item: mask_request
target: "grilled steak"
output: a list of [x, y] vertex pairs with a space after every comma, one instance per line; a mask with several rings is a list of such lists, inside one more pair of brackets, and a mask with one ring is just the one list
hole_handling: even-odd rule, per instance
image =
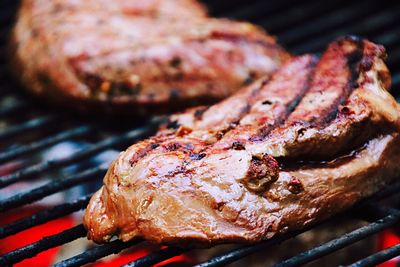
[[284, 62], [289, 59], [289, 55], [277, 45], [274, 38], [269, 36], [261, 29], [251, 24], [207, 17], [205, 10], [196, 0], [164, 0], [138, 1], [120, 0], [116, 1], [94, 0], [85, 1], [63, 0], [23, 0], [13, 33], [11, 45], [16, 72], [28, 89], [37, 95], [44, 96], [60, 103], [83, 109], [100, 106], [104, 110], [125, 111], [137, 113], [170, 111], [196, 103], [207, 103], [224, 98], [236, 91], [245, 84], [263, 75], [271, 74]]
[[351, 206], [359, 200], [376, 192], [394, 181], [400, 167], [397, 163], [400, 158], [400, 146], [399, 125], [400, 107], [387, 91], [390, 84], [390, 76], [383, 61], [385, 54], [383, 47], [355, 37], [343, 37], [330, 44], [320, 59], [310, 55], [293, 58], [271, 77], [259, 80], [227, 99], [211, 107], [194, 108], [184, 113], [172, 116], [169, 123], [155, 136], [131, 146], [113, 163], [104, 179], [104, 185], [92, 198], [85, 214], [84, 221], [89, 238], [97, 242], [108, 241], [115, 233], [124, 241], [140, 237], [160, 243], [190, 244], [200, 246], [226, 242], [255, 242], [314, 223]]

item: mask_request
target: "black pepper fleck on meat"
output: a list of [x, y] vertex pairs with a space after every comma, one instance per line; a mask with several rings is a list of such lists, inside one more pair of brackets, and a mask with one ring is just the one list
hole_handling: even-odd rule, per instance
[[176, 130], [177, 129], [181, 126], [178, 122], [177, 120], [173, 120], [175, 121], [171, 121], [167, 124], [167, 128]]
[[174, 57], [174, 58], [170, 60], [170, 66], [174, 68], [177, 68], [181, 65], [182, 61], [179, 57]]
[[273, 103], [271, 101], [267, 100], [266, 100], [261, 103], [264, 105], [270, 105]]
[[241, 143], [238, 141], [236, 141], [232, 143], [232, 149], [237, 150], [245, 150], [245, 146]]
[[192, 154], [190, 155], [190, 159], [195, 160], [199, 160], [203, 159], [206, 155], [205, 153], [199, 153], [197, 154]]
[[155, 148], [159, 147], [159, 144], [153, 144], [149, 147], [152, 149], [156, 149]]

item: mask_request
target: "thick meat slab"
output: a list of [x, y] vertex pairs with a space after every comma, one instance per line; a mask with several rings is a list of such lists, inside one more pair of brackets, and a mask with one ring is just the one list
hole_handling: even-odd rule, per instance
[[[383, 61], [385, 54], [382, 47], [358, 38], [344, 37], [332, 43], [319, 60], [309, 55], [293, 58], [270, 78], [261, 79], [227, 99], [213, 106], [196, 108], [171, 117], [170, 123], [155, 136], [133, 145], [120, 155], [110, 168], [104, 179], [104, 185], [93, 197], [85, 213], [84, 222], [90, 238], [97, 242], [106, 242], [115, 234], [125, 241], [135, 238], [144, 238], [154, 242], [201, 246], [225, 242], [254, 242], [270, 238], [278, 234], [297, 229], [323, 219], [349, 207], [359, 200], [394, 182], [400, 167], [397, 163], [400, 158], [399, 107], [387, 90], [390, 83], [390, 77]], [[308, 133], [306, 141], [291, 133], [298, 130], [299, 124]], [[307, 157], [318, 157], [319, 162], [306, 163]], [[354, 131], [359, 133], [368, 132], [355, 138]]]
[[288, 54], [276, 44], [275, 40], [259, 28], [251, 24], [207, 17], [205, 10], [196, 0], [106, 1], [44, 0], [23, 0], [12, 38], [13, 61], [18, 74], [28, 90], [64, 104], [70, 104], [75, 107], [86, 109], [97, 105], [105, 109], [124, 110], [134, 113], [142, 113], [146, 111], [167, 111], [195, 103], [209, 102], [224, 98], [236, 91], [245, 84], [263, 75], [271, 74], [289, 58]]

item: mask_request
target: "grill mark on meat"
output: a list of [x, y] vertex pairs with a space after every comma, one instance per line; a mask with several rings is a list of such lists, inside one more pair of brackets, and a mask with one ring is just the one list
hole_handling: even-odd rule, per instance
[[147, 144], [144, 148], [140, 149], [134, 153], [134, 154], [129, 161], [129, 162], [131, 165], [132, 166], [138, 162], [141, 159], [148, 155], [149, 152], [152, 151], [160, 146], [161, 145], [155, 142], [153, 143]]
[[322, 56], [317, 66], [312, 82], [311, 88], [301, 101], [297, 107], [288, 118], [288, 124], [305, 123], [313, 126], [317, 125], [324, 126], [335, 117], [339, 105], [345, 101], [354, 88], [354, 83], [358, 76], [358, 67], [354, 68], [360, 63], [363, 49], [363, 44], [359, 39], [355, 39], [351, 37], [344, 37], [336, 42], [332, 43], [327, 50]]
[[264, 140], [269, 134], [272, 130], [284, 124], [286, 120], [290, 115], [302, 99], [309, 88], [309, 83], [308, 81], [304, 87], [304, 88], [308, 88], [305, 90], [299, 95], [291, 102], [290, 102], [284, 115], [283, 115], [279, 118], [276, 119], [274, 124], [273, 125], [269, 125], [263, 126], [259, 129], [258, 133], [250, 138], [249, 140], [255, 142], [260, 142]]
[[[298, 83], [292, 85], [298, 86], [295, 90], [293, 87], [291, 91], [292, 96], [295, 93], [294, 97], [289, 101], [280, 104], [283, 106], [284, 110], [281, 114], [273, 118], [269, 118], [272, 122], [272, 124], [267, 123], [267, 121], [261, 123], [261, 125], [257, 131], [257, 133], [251, 135], [248, 140], [252, 142], [260, 142], [264, 140], [272, 130], [280, 125], [284, 124], [285, 121], [290, 115], [310, 88], [310, 84], [317, 62], [316, 58], [312, 56], [312, 58], [304, 68], [305, 69], [309, 69], [305, 79], [304, 84]], [[267, 105], [269, 106], [273, 104], [269, 99]], [[263, 100], [260, 104], [265, 105], [267, 101]], [[284, 98], [288, 95], [284, 92], [282, 92]], [[275, 75], [279, 76], [279, 72]]]
[[[212, 145], [194, 138], [206, 133], [207, 127], [200, 129], [197, 136], [195, 126], [192, 133], [179, 136], [171, 131], [159, 132], [159, 136], [166, 133], [163, 145], [156, 149], [160, 153], [141, 162], [127, 175], [126, 155], [130, 155], [141, 143], [130, 148], [114, 163], [104, 179], [105, 185], [92, 199], [85, 214], [84, 223], [90, 238], [98, 242], [108, 241], [115, 232], [124, 242], [139, 237], [158, 243], [184, 245], [189, 242], [195, 245], [207, 245], [225, 242], [258, 242], [288, 231], [293, 231], [319, 221], [352, 206], [361, 199], [374, 193], [391, 184], [399, 171], [400, 143], [399, 133], [400, 125], [400, 108], [393, 98], [379, 84], [375, 77], [379, 71], [386, 71], [379, 52], [375, 54], [377, 45], [366, 42], [364, 54], [372, 59], [371, 73], [361, 73], [359, 77], [368, 76], [362, 91], [357, 89], [350, 95], [345, 107], [340, 107], [337, 117], [343, 116], [344, 123], [353, 123], [350, 118], [357, 107], [363, 115], [367, 111], [368, 118], [394, 126], [390, 132], [378, 127], [374, 139], [365, 141], [365, 146], [322, 162], [309, 161], [297, 162], [293, 159], [278, 158], [282, 168], [268, 151], [270, 138], [259, 142], [250, 142], [245, 137], [256, 132], [264, 124], [273, 124], [270, 119], [276, 119], [289, 111], [287, 105], [295, 99], [294, 95], [307, 81], [314, 69], [298, 68], [289, 73], [288, 79], [282, 74], [281, 87], [264, 87], [253, 103], [250, 111], [223, 139]], [[296, 121], [282, 129], [297, 131], [306, 136], [310, 126], [319, 131], [318, 125], [309, 126], [311, 119], [304, 123]], [[323, 148], [337, 146], [336, 131], [328, 132], [316, 144], [325, 142]], [[336, 73], [349, 74], [347, 55], [340, 54], [342, 73], [331, 67], [333, 77]], [[181, 145], [176, 151], [163, 153], [162, 149], [168, 142]], [[181, 144], [190, 141], [190, 152], [185, 151]], [[227, 105], [222, 115], [229, 115], [229, 109], [238, 105]], [[229, 149], [218, 151], [218, 144], [226, 144]], [[306, 143], [301, 149], [305, 151], [314, 143]], [[324, 130], [331, 126], [340, 127], [332, 120]], [[369, 109], [365, 109], [369, 101], [376, 105]], [[209, 118], [214, 114], [208, 112], [201, 120]], [[247, 100], [248, 95], [239, 95], [242, 101]], [[347, 85], [349, 76], [339, 84]], [[297, 164], [291, 172], [290, 163]], [[116, 186], [121, 179], [127, 183]], [[293, 138], [293, 132], [289, 132], [288, 138]], [[271, 104], [261, 104], [267, 99]], [[336, 100], [343, 94], [335, 94]], [[246, 105], [242, 105], [235, 111], [239, 114], [240, 108]], [[322, 114], [327, 114], [325, 109], [321, 109]], [[340, 90], [348, 89], [342, 86]]]
[[[273, 131], [268, 140], [267, 152], [276, 157], [282, 157], [316, 159], [328, 160], [350, 149], [358, 147], [378, 133], [390, 133], [394, 131], [397, 124], [392, 122], [400, 121], [398, 111], [400, 110], [399, 106], [386, 90], [390, 83], [385, 80], [379, 80], [380, 76], [386, 79], [388, 71], [383, 62], [385, 54], [384, 48], [364, 40], [362, 46], [359, 42], [347, 39], [347, 48], [352, 47], [352, 52], [358, 53], [362, 48], [362, 57], [356, 54], [351, 55], [346, 64], [356, 76], [352, 78], [354, 86], [345, 88], [350, 92], [346, 98], [339, 106], [334, 118], [326, 124], [312, 124], [307, 121], [297, 121]], [[331, 76], [337, 76], [335, 72], [331, 72]], [[392, 112], [384, 107], [391, 107]], [[381, 76], [377, 75], [382, 72]]]
[[[244, 97], [245, 98], [244, 103], [246, 103], [245, 106], [241, 107], [240, 110], [239, 114], [233, 118], [232, 117], [229, 121], [225, 120], [224, 123], [228, 123], [227, 127], [221, 129], [219, 125], [216, 126], [217, 129], [216, 134], [216, 139], [219, 140], [221, 139], [227, 134], [231, 131], [235, 129], [239, 124], [240, 120], [250, 112], [252, 104], [256, 101], [259, 94], [262, 89], [267, 85], [270, 80], [270, 78], [261, 78], [263, 79], [259, 86], [258, 85], [255, 89], [251, 90], [249, 94]], [[227, 103], [231, 101], [230, 100], [229, 97], [228, 99], [223, 102]], [[230, 112], [230, 110], [222, 110], [225, 112]], [[208, 129], [208, 130], [215, 131], [215, 129], [210, 128], [212, 129]], [[208, 144], [213, 146], [213, 143]]]
[[[354, 90], [358, 86], [357, 81], [360, 75], [360, 70], [361, 60], [363, 59], [364, 43], [360, 38], [356, 37], [348, 37], [356, 43], [356, 50], [351, 53], [347, 56], [347, 65], [350, 72], [350, 77], [348, 82], [347, 87], [342, 96], [335, 101], [332, 105], [331, 111], [327, 113], [326, 117], [323, 119], [322, 124], [327, 124], [331, 121], [337, 116], [339, 107], [342, 104], [347, 100], [349, 96]], [[314, 122], [309, 122], [312, 124]]]

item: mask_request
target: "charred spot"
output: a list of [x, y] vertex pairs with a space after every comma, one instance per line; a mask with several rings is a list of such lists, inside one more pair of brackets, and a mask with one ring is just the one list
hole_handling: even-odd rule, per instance
[[289, 182], [288, 181], [287, 187], [290, 192], [294, 194], [298, 194], [305, 190], [301, 182], [298, 178], [294, 177], [293, 176]]
[[206, 155], [205, 153], [198, 153], [194, 154], [191, 154], [190, 157], [191, 160], [199, 160], [203, 159]]
[[173, 99], [179, 98], [180, 94], [178, 90], [174, 88], [173, 87], [170, 91], [170, 98]]
[[52, 80], [48, 74], [43, 72], [39, 72], [37, 75], [38, 79], [41, 84], [45, 86], [49, 86], [52, 85]]
[[150, 148], [153, 149], [155, 149], [161, 145], [157, 144], [151, 144]]
[[190, 128], [186, 126], [180, 126], [177, 131], [176, 133], [176, 137], [177, 136], [181, 137], [191, 133], [193, 130]]
[[245, 150], [245, 146], [240, 142], [238, 141], [236, 141], [232, 143], [232, 149], [237, 150]]
[[201, 107], [195, 110], [197, 111], [194, 112], [194, 116], [196, 120], [201, 120], [203, 116], [203, 115], [207, 109], [207, 107]]
[[174, 57], [174, 58], [170, 60], [169, 65], [174, 68], [179, 68], [177, 67], [181, 66], [182, 62], [181, 58], [178, 57]]
[[363, 71], [369, 71], [372, 67], [374, 62], [373, 58], [369, 57], [364, 57], [361, 61], [360, 66], [360, 70]]
[[169, 121], [166, 127], [169, 129], [174, 129], [174, 130], [178, 129], [181, 125], [179, 124], [177, 120], [173, 120], [175, 121]]
[[140, 92], [141, 88], [141, 84], [140, 83], [133, 86], [130, 83], [126, 82], [112, 82], [111, 85], [110, 90], [109, 92], [110, 96], [129, 95], [136, 95]]
[[345, 106], [344, 105], [341, 109], [341, 113], [342, 113], [346, 115], [348, 115], [352, 113], [349, 107]]
[[178, 150], [181, 146], [179, 143], [171, 142], [173, 143], [166, 144], [165, 147], [166, 151], [169, 152]]
[[255, 72], [251, 71], [243, 82], [243, 85], [248, 86], [246, 85], [250, 85], [257, 77], [257, 74]]
[[187, 168], [187, 164], [186, 166], [185, 162], [180, 166], [179, 166], [172, 171], [168, 172], [167, 177], [173, 177], [180, 174], [187, 173], [185, 174], [193, 173], [193, 170], [188, 170]]
[[353, 81], [350, 83], [350, 87], [352, 87], [354, 89], [359, 87], [360, 86], [358, 82], [357, 81]]
[[297, 133], [299, 137], [303, 136], [306, 131], [306, 128], [301, 128], [297, 130]]
[[249, 168], [246, 177], [241, 182], [250, 190], [255, 192], [260, 193], [266, 190], [271, 184], [273, 182], [277, 180], [279, 175], [279, 167], [278, 163], [272, 156], [266, 155], [260, 156], [253, 156], [251, 160]]
[[216, 202], [215, 208], [220, 212], [222, 212], [223, 209], [226, 204], [225, 202], [218, 202], [217, 204]]
[[264, 100], [262, 103], [262, 105], [272, 105], [273, 103], [272, 102], [268, 100]]

